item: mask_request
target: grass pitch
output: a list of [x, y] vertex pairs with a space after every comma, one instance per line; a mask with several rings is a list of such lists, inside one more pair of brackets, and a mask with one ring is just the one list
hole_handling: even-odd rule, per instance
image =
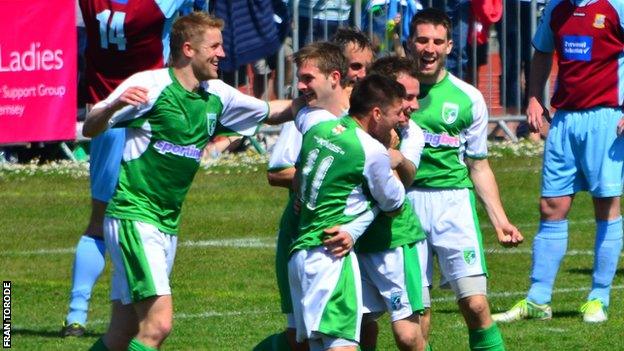
[[[282, 329], [285, 321], [279, 311], [278, 295], [274, 277], [274, 241], [278, 220], [286, 200], [286, 190], [271, 188], [266, 181], [264, 168], [256, 170], [231, 168], [199, 172], [184, 207], [175, 267], [172, 278], [175, 313], [174, 331], [163, 346], [164, 350], [249, 350], [265, 337]], [[12, 281], [12, 347], [17, 350], [85, 350], [105, 331], [109, 315], [108, 289], [110, 273], [108, 269], [96, 286], [91, 302], [87, 337], [62, 339], [57, 334], [67, 311], [73, 250], [87, 223], [89, 212], [88, 179], [83, 175], [75, 178], [65, 174], [0, 174], [0, 237], [2, 241], [0, 279]], [[598, 325], [585, 324], [577, 311], [589, 292], [593, 259], [594, 226], [590, 198], [584, 193], [576, 198], [570, 217], [569, 249], [559, 273], [552, 304], [555, 318], [547, 322], [525, 321], [501, 326], [508, 350], [624, 350], [624, 317], [622, 263], [615, 279], [608, 322]], [[509, 308], [526, 293], [531, 259], [531, 243], [537, 227], [540, 161], [538, 157], [505, 156], [491, 160], [508, 216], [525, 235], [526, 241], [520, 248], [507, 250], [497, 245], [493, 231], [483, 210], [479, 208], [491, 278], [489, 282], [491, 308], [495, 312]], [[467, 350], [467, 333], [451, 293], [435, 288], [432, 293], [434, 299], [431, 341], [435, 350]], [[381, 320], [378, 350], [395, 350], [387, 316]]]

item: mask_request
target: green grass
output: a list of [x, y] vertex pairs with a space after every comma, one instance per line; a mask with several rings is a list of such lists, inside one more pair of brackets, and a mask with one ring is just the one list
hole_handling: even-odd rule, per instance
[[[285, 321], [279, 311], [278, 296], [274, 278], [274, 241], [278, 220], [286, 199], [286, 191], [268, 187], [263, 168], [259, 170], [244, 169], [242, 174], [199, 171], [184, 207], [180, 239], [172, 281], [176, 319], [173, 332], [162, 348], [168, 350], [248, 350], [265, 337], [282, 329]], [[0, 237], [2, 241], [0, 279], [12, 281], [12, 343], [15, 350], [66, 350], [87, 349], [105, 329], [110, 310], [108, 299], [109, 269], [96, 286], [90, 308], [88, 337], [77, 339], [59, 339], [58, 332], [67, 309], [73, 249], [87, 222], [89, 211], [88, 179], [49, 174], [0, 174]], [[569, 250], [576, 250], [576, 254], [566, 256], [558, 277], [553, 301], [554, 319], [548, 322], [523, 322], [501, 326], [508, 350], [586, 350], [623, 349], [624, 299], [621, 265], [614, 283], [616, 287], [612, 292], [609, 322], [601, 325], [583, 324], [577, 310], [586, 297], [591, 280], [594, 228], [590, 198], [584, 193], [576, 198], [571, 215]], [[501, 249], [486, 254], [491, 275], [489, 286], [492, 311], [500, 311], [509, 307], [524, 294], [528, 286], [528, 274], [531, 262], [530, 249], [538, 219], [537, 205], [538, 201], [540, 158], [508, 156], [491, 160], [508, 215], [525, 235], [527, 241], [517, 250], [503, 250], [496, 244], [493, 231], [483, 211], [479, 208], [486, 249]], [[433, 289], [434, 302], [431, 340], [435, 350], [467, 350], [467, 333], [452, 297], [448, 291]], [[386, 316], [382, 321], [378, 350], [393, 350], [394, 345]], [[60, 249], [56, 252], [37, 252], [37, 250]]]

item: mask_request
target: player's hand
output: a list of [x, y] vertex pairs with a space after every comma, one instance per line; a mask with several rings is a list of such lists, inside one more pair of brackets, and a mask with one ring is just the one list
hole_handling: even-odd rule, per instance
[[124, 91], [113, 103], [115, 106], [115, 108], [121, 108], [130, 105], [137, 107], [148, 102], [148, 90], [143, 87], [130, 87]]
[[522, 235], [518, 229], [510, 223], [495, 228], [496, 233], [499, 244], [505, 247], [515, 247], [522, 243], [524, 239]]
[[324, 230], [324, 237], [327, 237], [323, 242], [323, 244], [328, 251], [337, 258], [341, 258], [348, 254], [354, 245], [353, 240], [351, 236], [348, 232], [340, 230], [340, 226], [333, 226], [335, 227], [328, 228]]
[[393, 149], [388, 149], [388, 151], [390, 159], [390, 163], [391, 169], [396, 169], [405, 159], [405, 158], [401, 152], [397, 150]]
[[536, 97], [530, 97], [526, 111], [527, 120], [529, 128], [532, 132], [539, 132], [543, 124], [543, 119], [546, 119], [550, 124], [551, 118], [548, 110]]
[[624, 135], [624, 115], [618, 122], [616, 132], [617, 132], [617, 136], [619, 137]]

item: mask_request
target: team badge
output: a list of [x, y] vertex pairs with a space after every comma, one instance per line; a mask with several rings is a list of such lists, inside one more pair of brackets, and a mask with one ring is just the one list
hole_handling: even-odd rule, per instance
[[446, 102], [444, 102], [442, 108], [442, 117], [443, 121], [447, 124], [451, 124], [456, 121], [459, 111], [459, 105], [454, 103]]
[[332, 130], [332, 134], [337, 135], [338, 135], [345, 131], [346, 129], [343, 125], [339, 124], [334, 128]]
[[206, 114], [207, 120], [207, 128], [209, 136], [211, 136], [214, 134], [216, 127], [217, 118], [217, 114], [215, 113], [208, 113]]
[[598, 29], [602, 29], [606, 27], [605, 26], [606, 15], [600, 14], [596, 14], [595, 17], [593, 24], [593, 27]]
[[476, 252], [474, 248], [469, 248], [471, 249], [464, 249], [463, 253], [464, 261], [469, 265], [471, 265], [475, 263], [476, 261]]
[[396, 291], [391, 293], [390, 299], [393, 311], [394, 310], [399, 310], [401, 306], [401, 293], [400, 291]]

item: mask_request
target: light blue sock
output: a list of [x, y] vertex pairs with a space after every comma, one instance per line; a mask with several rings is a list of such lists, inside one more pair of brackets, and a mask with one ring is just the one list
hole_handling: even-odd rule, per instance
[[531, 286], [527, 297], [529, 301], [539, 304], [549, 304], [551, 301], [553, 285], [562, 259], [567, 249], [568, 229], [568, 221], [565, 219], [556, 221], [540, 221], [539, 229], [533, 243], [532, 269], [531, 276]]
[[73, 270], [71, 295], [70, 300], [70, 309], [66, 319], [68, 325], [72, 323], [79, 323], [85, 326], [87, 318], [88, 305], [92, 290], [95, 283], [103, 271], [105, 266], [105, 244], [103, 240], [83, 235], [77, 245]]
[[623, 236], [622, 217], [608, 221], [602, 220], [596, 221], [596, 231], [594, 263], [592, 281], [592, 288], [587, 301], [597, 299], [603, 303], [605, 307], [609, 307], [609, 298], [611, 286], [618, 264], [620, 254], [623, 244]]

